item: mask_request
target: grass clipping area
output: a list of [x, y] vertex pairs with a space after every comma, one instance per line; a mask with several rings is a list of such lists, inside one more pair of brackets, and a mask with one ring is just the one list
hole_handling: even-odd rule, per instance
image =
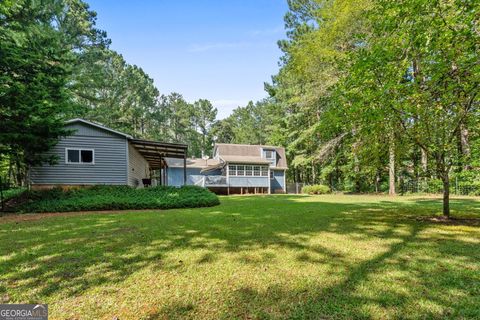
[[79, 211], [110, 210], [143, 209], [161, 209], [184, 208], [207, 207], [214, 206], [219, 204], [219, 199], [215, 194], [204, 188], [194, 186], [172, 187], [156, 187], [139, 189], [135, 189], [128, 186], [93, 186], [93, 187], [65, 190], [58, 188], [49, 190], [35, 191], [26, 191], [15, 198], [11, 200], [11, 211], [22, 212], [56, 212]]

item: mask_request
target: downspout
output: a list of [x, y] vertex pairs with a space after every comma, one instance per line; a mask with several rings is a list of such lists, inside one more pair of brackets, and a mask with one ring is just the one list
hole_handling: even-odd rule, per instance
[[164, 183], [165, 181], [164, 185], [167, 186], [168, 186], [168, 174], [169, 170], [168, 163], [165, 162], [165, 167], [164, 171], [165, 169], [164, 176]]
[[187, 182], [187, 177], [186, 164], [187, 150], [188, 150], [187, 148], [184, 152], [183, 165], [184, 181], [184, 186], [186, 186]]
[[229, 165], [230, 164], [226, 163], [226, 169], [227, 167], [226, 171], [227, 187], [227, 194], [229, 195], [230, 188], [229, 177]]
[[271, 194], [271, 186], [272, 180], [270, 176], [271, 170], [269, 165], [268, 170], [268, 194]]

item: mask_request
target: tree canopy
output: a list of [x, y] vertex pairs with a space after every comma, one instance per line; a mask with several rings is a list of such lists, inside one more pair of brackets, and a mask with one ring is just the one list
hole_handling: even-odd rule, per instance
[[280, 69], [264, 87], [269, 97], [237, 108], [225, 119], [217, 120], [217, 109], [206, 98], [188, 103], [180, 93], [161, 94], [148, 74], [138, 66], [130, 64], [118, 53], [109, 48], [110, 41], [105, 32], [96, 28], [96, 15], [82, 0], [5, 0], [0, 3], [0, 126], [0, 163], [9, 162], [10, 173], [20, 184], [29, 166], [56, 159], [45, 157], [45, 152], [66, 134], [61, 125], [66, 118], [83, 117], [141, 138], [187, 143], [192, 156], [210, 155], [214, 142], [281, 145], [285, 147], [290, 165], [288, 180], [299, 182], [328, 184], [332, 189], [349, 192], [388, 192], [392, 195], [407, 190], [417, 192], [435, 187], [444, 191], [444, 215], [449, 216], [449, 194], [452, 176], [480, 192], [480, 126], [479, 107], [480, 63], [479, 2], [474, 0], [457, 1], [445, 0], [288, 0], [289, 9], [285, 16], [286, 39], [279, 40], [278, 44], [283, 53], [279, 61]]

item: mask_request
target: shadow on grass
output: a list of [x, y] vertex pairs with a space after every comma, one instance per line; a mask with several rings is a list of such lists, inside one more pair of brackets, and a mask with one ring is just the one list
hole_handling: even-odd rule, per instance
[[[207, 251], [194, 263], [206, 267], [215, 262], [225, 253], [235, 253], [240, 265], [259, 265], [275, 263], [276, 253], [250, 254], [254, 250], [284, 248], [298, 252], [297, 263], [325, 264], [342, 273], [342, 280], [325, 286], [315, 285], [297, 291], [273, 284], [264, 293], [248, 286], [228, 293], [230, 299], [224, 317], [256, 318], [272, 317], [302, 318], [336, 317], [345, 318], [370, 318], [374, 308], [381, 308], [399, 317], [419, 292], [435, 286], [433, 293], [423, 292], [427, 303], [439, 306], [439, 311], [431, 316], [472, 316], [469, 312], [478, 308], [471, 299], [453, 301], [439, 291], [460, 291], [468, 296], [479, 289], [467, 284], [479, 279], [473, 277], [475, 269], [460, 271], [464, 267], [470, 265], [478, 267], [480, 256], [477, 243], [465, 240], [464, 232], [478, 233], [478, 229], [465, 230], [460, 233], [423, 234], [432, 226], [429, 222], [414, 220], [412, 216], [430, 216], [439, 211], [439, 201], [425, 200], [398, 202], [388, 200], [353, 203], [335, 203], [320, 197], [318, 201], [301, 202], [308, 198], [296, 196], [272, 197], [235, 197], [224, 201], [220, 207], [159, 212], [65, 217], [21, 224], [0, 225], [0, 296], [7, 296], [7, 302], [29, 302], [44, 301], [50, 297], [72, 297], [80, 295], [90, 288], [119, 283], [137, 271], [149, 267], [185, 272], [185, 263], [181, 256], [176, 259], [166, 259], [169, 253], [176, 250], [200, 250]], [[380, 241], [385, 248], [370, 258], [357, 261], [352, 259], [343, 251], [320, 244], [310, 244], [308, 240], [322, 233], [337, 235], [356, 241]], [[178, 305], [167, 305], [151, 318], [169, 316], [185, 316], [195, 309], [194, 305], [178, 302]], [[473, 200], [453, 200], [454, 213], [480, 214], [480, 203]], [[389, 281], [406, 282], [412, 277], [416, 280], [415, 293], [407, 291], [401, 293], [389, 288]], [[396, 274], [384, 282], [369, 284], [374, 274], [387, 272]], [[375, 294], [361, 287], [377, 287]], [[431, 278], [435, 272], [442, 272], [441, 277]], [[276, 314], [272, 310], [283, 310], [287, 314]], [[285, 300], [291, 305], [279, 306]], [[462, 261], [457, 266], [455, 260]]]

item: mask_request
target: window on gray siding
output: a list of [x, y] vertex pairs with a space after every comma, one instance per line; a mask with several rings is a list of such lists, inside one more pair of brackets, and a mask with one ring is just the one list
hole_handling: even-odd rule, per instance
[[245, 166], [241, 165], [238, 165], [237, 168], [237, 175], [240, 176], [244, 176], [245, 174]]
[[230, 164], [228, 167], [230, 177], [231, 176], [257, 176], [267, 177], [268, 175], [268, 166], [258, 166], [250, 165], [234, 165]]
[[268, 167], [266, 166], [262, 166], [261, 169], [261, 175], [265, 177], [269, 176], [268, 175]]
[[264, 158], [270, 161], [271, 165], [272, 166], [276, 166], [276, 151], [274, 150], [263, 150], [263, 154]]
[[93, 164], [94, 162], [94, 150], [92, 149], [80, 149], [66, 148], [66, 163], [70, 163], [75, 164], [75, 163], [82, 164]]
[[67, 150], [67, 162], [70, 163], [79, 163], [80, 161], [79, 154], [79, 150]]
[[93, 150], [81, 150], [80, 153], [81, 157], [80, 158], [82, 163], [93, 163]]

